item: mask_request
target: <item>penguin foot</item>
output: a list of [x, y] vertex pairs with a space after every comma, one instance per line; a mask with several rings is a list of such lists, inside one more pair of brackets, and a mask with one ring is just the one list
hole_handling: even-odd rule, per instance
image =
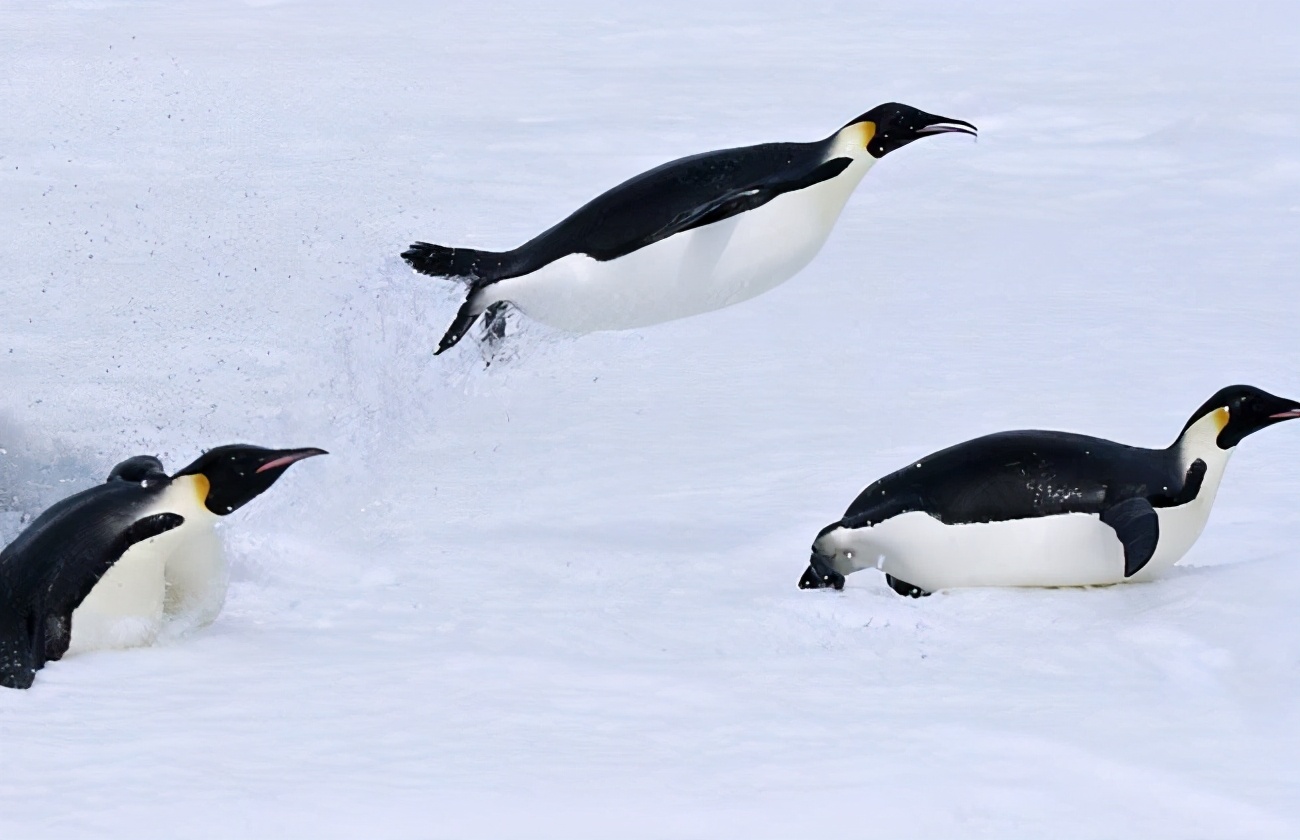
[[480, 340], [489, 345], [493, 345], [505, 337], [507, 324], [506, 317], [506, 311], [509, 304], [505, 301], [499, 301], [487, 307], [483, 314], [483, 329]]
[[842, 590], [845, 583], [844, 576], [833, 570], [827, 569], [821, 574], [811, 564], [799, 581], [798, 585], [800, 589], [809, 589], [832, 588], [836, 590]]
[[911, 584], [893, 577], [892, 575], [886, 574], [886, 580], [891, 589], [901, 596], [915, 598], [928, 597], [931, 593], [923, 590]]
[[479, 346], [484, 359], [485, 368], [490, 368], [494, 362], [506, 362], [515, 357], [506, 344], [507, 331], [511, 306], [508, 301], [498, 301], [484, 310], [481, 331], [478, 338]]

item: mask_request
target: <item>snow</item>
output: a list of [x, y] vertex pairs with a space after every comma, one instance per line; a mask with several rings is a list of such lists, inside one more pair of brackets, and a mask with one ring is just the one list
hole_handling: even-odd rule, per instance
[[[174, 469], [218, 443], [325, 447], [333, 454], [299, 465], [224, 528], [236, 576], [225, 611], [211, 628], [159, 647], [73, 656], [42, 671], [33, 690], [0, 692], [0, 837], [105, 837], [1293, 837], [1300, 834], [1300, 636], [1297, 632], [1300, 428], [1283, 425], [1246, 440], [1233, 459], [1205, 534], [1180, 567], [1154, 583], [1088, 590], [970, 590], [902, 600], [866, 571], [840, 592], [796, 590], [811, 539], [870, 481], [931, 451], [998, 428], [1058, 428], [1165, 446], [1206, 396], [1234, 381], [1300, 397], [1297, 371], [1300, 15], [1289, 3], [718, 3], [195, 3], [5, 3], [0, 20], [0, 348], [8, 362], [0, 406], [0, 523], [7, 537], [48, 502], [102, 479], [122, 457], [153, 452]], [[619, 180], [678, 155], [759, 141], [822, 138], [857, 114], [890, 99], [977, 124], [981, 137], [926, 139], [887, 157], [865, 178], [820, 257], [788, 284], [737, 307], [648, 329], [573, 338], [522, 322], [512, 356], [486, 368], [472, 342], [431, 358], [461, 296], [454, 284], [412, 275], [396, 256], [411, 240], [511, 248]]]

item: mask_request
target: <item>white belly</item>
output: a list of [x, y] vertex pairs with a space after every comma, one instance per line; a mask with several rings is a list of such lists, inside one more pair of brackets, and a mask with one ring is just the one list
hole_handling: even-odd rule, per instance
[[228, 565], [214, 526], [217, 518], [194, 502], [193, 493], [182, 478], [176, 482], [177, 492], [166, 496], [155, 508], [140, 515], [168, 511], [182, 514], [186, 522], [179, 527], [133, 546], [112, 566], [73, 613], [68, 653], [149, 645], [161, 636], [173, 637], [213, 621], [223, 605], [229, 578]]
[[163, 543], [164, 535], [134, 545], [100, 580], [72, 615], [71, 634], [68, 654], [98, 649], [134, 647], [151, 644], [156, 638], [162, 626], [165, 597], [165, 564], [168, 551]]
[[1156, 553], [1145, 567], [1128, 580], [1134, 582], [1151, 580], [1179, 561], [1191, 548], [1204, 529], [1213, 505], [1226, 461], [1226, 456], [1221, 462], [1211, 465], [1198, 497], [1190, 503], [1178, 507], [1157, 509], [1160, 537]]
[[555, 328], [576, 332], [635, 328], [691, 316], [739, 303], [776, 287], [807, 265], [822, 247], [853, 190], [871, 165], [869, 159], [855, 161], [841, 175], [809, 188], [784, 194], [756, 209], [670, 237], [615, 260], [601, 262], [582, 255], [568, 255], [531, 274], [493, 284], [485, 289], [484, 304], [508, 300], [530, 317]]
[[1124, 578], [1124, 550], [1114, 530], [1093, 514], [1078, 513], [1001, 522], [947, 525], [923, 512], [908, 512], [869, 528], [832, 531], [830, 545], [836, 549], [836, 569], [844, 573], [872, 567], [930, 592], [951, 588], [989, 586], [1028, 586], [1049, 587], [1103, 585], [1153, 579], [1181, 559], [1201, 532], [1213, 501], [1213, 491], [1192, 503], [1176, 508], [1158, 509], [1160, 536], [1156, 552], [1146, 566], [1131, 578]]
[[221, 611], [229, 585], [229, 567], [220, 536], [211, 524], [205, 523], [194, 528], [173, 550], [165, 566], [164, 573], [166, 589], [164, 608], [165, 622], [162, 634], [167, 637], [176, 637], [212, 623]]

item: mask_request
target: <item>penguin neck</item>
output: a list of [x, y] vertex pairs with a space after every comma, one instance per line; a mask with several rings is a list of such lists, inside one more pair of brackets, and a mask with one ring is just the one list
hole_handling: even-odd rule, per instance
[[854, 161], [852, 169], [857, 171], [859, 179], [877, 160], [868, 152], [866, 147], [874, 135], [874, 128], [865, 123], [856, 123], [843, 128], [828, 140], [827, 160], [846, 157]]
[[870, 130], [864, 130], [861, 125], [853, 125], [842, 129], [826, 141], [826, 161], [847, 158], [851, 163], [838, 175], [810, 189], [809, 193], [816, 192], [819, 215], [824, 225], [823, 236], [829, 235], [831, 229], [853, 192], [876, 160], [866, 151], [865, 144], [871, 140]]
[[204, 476], [200, 474], [182, 476], [173, 480], [159, 499], [157, 509], [179, 514], [184, 517], [187, 524], [214, 526], [219, 517], [208, 509], [205, 503], [210, 487], [209, 480]]
[[1227, 463], [1235, 448], [1223, 449], [1216, 440], [1227, 421], [1226, 411], [1221, 409], [1207, 414], [1190, 425], [1170, 448], [1175, 454], [1183, 473], [1198, 459], [1206, 463], [1207, 471], [1203, 485], [1211, 499], [1218, 486]]

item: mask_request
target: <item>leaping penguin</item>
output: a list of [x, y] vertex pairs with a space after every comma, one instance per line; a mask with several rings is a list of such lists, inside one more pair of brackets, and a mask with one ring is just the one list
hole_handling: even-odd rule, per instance
[[981, 437], [935, 453], [866, 487], [838, 521], [822, 529], [813, 544], [810, 564], [799, 583], [800, 588], [843, 588], [845, 575], [866, 568], [880, 568], [896, 593], [919, 597], [940, 589], [979, 586], [1089, 586], [1152, 579], [1177, 562], [1198, 538], [1207, 520], [1228, 459], [1243, 437], [1271, 425], [1300, 416], [1300, 403], [1237, 384], [1220, 390], [1194, 413], [1175, 442], [1167, 449], [1144, 449], [1077, 434], [1046, 431], [1012, 431]]
[[885, 103], [863, 114], [824, 140], [805, 143], [773, 143], [704, 153], [676, 160], [641, 174], [600, 195], [558, 224], [512, 251], [493, 252], [415, 242], [402, 256], [419, 273], [468, 279], [468, 296], [435, 353], [456, 345], [485, 310], [490, 322], [508, 302], [540, 322], [570, 332], [628, 329], [664, 322], [718, 309], [752, 298], [779, 285], [807, 265], [822, 247], [853, 190], [877, 159], [922, 137], [951, 132], [977, 134], [971, 123], [933, 115], [899, 103]]
[[315, 448], [277, 450], [241, 444], [213, 448], [170, 478], [159, 459], [139, 455], [115, 466], [105, 483], [64, 499], [45, 511], [0, 553], [0, 685], [27, 689], [46, 662], [60, 659], [67, 651], [149, 644], [166, 618], [179, 617], [198, 626], [211, 622], [223, 606], [229, 573], [213, 528], [218, 518], [235, 511], [269, 488], [292, 463], [326, 452]]

